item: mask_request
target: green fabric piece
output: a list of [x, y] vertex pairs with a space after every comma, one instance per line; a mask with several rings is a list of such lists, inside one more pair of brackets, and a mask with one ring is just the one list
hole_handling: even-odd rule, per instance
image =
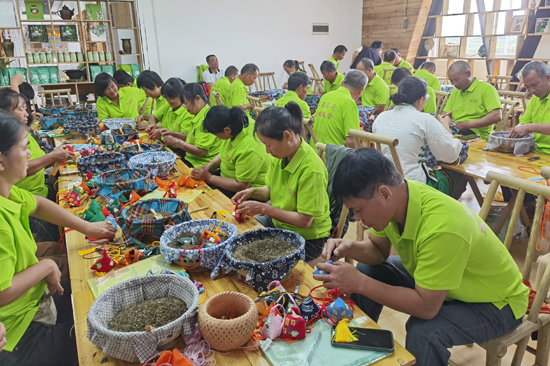
[[207, 68], [208, 70], [208, 66], [203, 64], [199, 66], [199, 70], [198, 72], [196, 81], [198, 82], [202, 80], [202, 75], [204, 71], [206, 71]]
[[87, 210], [88, 211], [94, 214], [101, 211], [102, 209], [101, 205], [94, 200], [92, 200]]

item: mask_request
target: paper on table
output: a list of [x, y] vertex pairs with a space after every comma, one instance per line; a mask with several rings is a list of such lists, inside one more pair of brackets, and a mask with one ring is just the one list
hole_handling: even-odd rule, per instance
[[[178, 199], [189, 204], [193, 202], [203, 191], [201, 190], [187, 189], [182, 192], [178, 191]], [[157, 189], [140, 198], [142, 199], [140, 200], [154, 199], [158, 198], [162, 198], [166, 192], [158, 189]]]

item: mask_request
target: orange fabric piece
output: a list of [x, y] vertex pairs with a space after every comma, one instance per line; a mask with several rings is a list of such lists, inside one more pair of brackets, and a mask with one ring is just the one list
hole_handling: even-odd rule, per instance
[[[529, 302], [528, 306], [527, 313], [529, 313], [531, 309], [533, 303], [537, 292], [533, 289], [529, 281], [528, 281], [524, 279], [523, 282], [530, 290], [529, 298]], [[543, 303], [540, 312], [541, 313], [546, 314], [550, 314], [550, 309], [547, 304]]]
[[172, 360], [172, 352], [170, 351], [164, 351], [155, 363], [154, 366], [158, 366], [164, 364], [171, 364]]
[[89, 192], [91, 191], [89, 187], [87, 186], [85, 182], [82, 182], [79, 186], [80, 188], [84, 190], [84, 192]]
[[157, 178], [156, 176], [155, 181], [159, 187], [165, 190], [168, 188], [169, 182], [165, 181], [164, 181], [158, 177]]
[[154, 366], [159, 366], [165, 364], [169, 364], [173, 366], [194, 366], [192, 362], [186, 357], [177, 349], [172, 350], [174, 351], [164, 351], [159, 358], [155, 363]]

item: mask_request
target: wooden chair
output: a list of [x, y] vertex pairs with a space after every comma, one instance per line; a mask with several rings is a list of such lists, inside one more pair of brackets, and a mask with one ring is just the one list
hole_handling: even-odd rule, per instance
[[385, 110], [389, 110], [393, 108], [391, 102], [391, 96], [395, 93], [394, 90], [397, 90], [397, 86], [391, 84], [387, 86], [389, 87], [389, 89], [390, 103], [389, 101], [388, 105]]
[[223, 101], [222, 101], [219, 93], [215, 91], [211, 91], [211, 92], [214, 97], [216, 101], [216, 104], [219, 105], [224, 105]]
[[311, 70], [312, 74], [314, 78], [321, 78], [321, 76], [317, 71], [312, 63], [308, 64], [308, 65]]
[[436, 95], [436, 102], [437, 106], [436, 117], [442, 114], [447, 103], [450, 95], [450, 93], [437, 90], [434, 90], [434, 91]]
[[312, 83], [311, 91], [312, 95], [321, 95], [322, 93], [324, 83], [324, 79], [321, 77], [322, 78], [314, 77], [310, 78], [310, 79]]
[[498, 90], [509, 90], [510, 83], [513, 78], [512, 76], [491, 75], [487, 75], [487, 83], [488, 83], [492, 85]]
[[261, 108], [261, 110], [265, 109], [265, 107], [263, 104], [261, 99], [256, 97], [254, 97], [247, 95], [246, 97], [247, 99], [250, 103], [252, 107], [252, 111], [253, 110], [256, 108]]
[[[500, 97], [500, 101], [502, 106], [502, 115], [503, 117], [500, 122], [497, 123], [495, 127], [495, 131], [501, 131], [505, 130], [508, 120], [514, 115], [515, 107], [519, 105], [519, 102], [514, 100], [509, 100], [501, 98]], [[510, 126], [514, 128], [515, 125]]]
[[450, 84], [450, 81], [446, 78], [448, 77], [437, 77], [440, 82], [441, 85], [446, 85]]
[[57, 89], [55, 90], [44, 90], [36, 92], [40, 96], [42, 105], [43, 107], [47, 106], [46, 101], [46, 97], [47, 99], [48, 95], [51, 101], [51, 106], [56, 106], [55, 99], [56, 95], [58, 99], [59, 106], [63, 106], [62, 93], [64, 98], [65, 94], [66, 94], [69, 103], [72, 107], [73, 103], [71, 93], [71, 89]]
[[303, 118], [302, 120], [304, 128], [308, 130], [315, 144], [319, 143], [319, 142], [313, 129], [313, 118], [309, 119]]
[[[259, 77], [258, 78], [260, 87], [262, 91], [268, 90], [271, 89], [277, 89], [276, 83], [275, 80], [275, 73], [273, 72], [265, 72], [263, 73], [259, 73]], [[273, 85], [271, 83], [272, 81]]]
[[515, 107], [514, 115], [513, 113], [512, 118], [512, 125], [515, 126], [519, 120], [519, 118], [525, 111], [527, 107], [527, 92], [507, 91], [498, 91], [500, 97], [503, 99], [515, 100], [520, 104]]
[[298, 61], [298, 62], [300, 69], [304, 71], [304, 72], [306, 71], [305, 68], [305, 62], [303, 61]]
[[[545, 271], [539, 286], [530, 313], [524, 316], [522, 324], [512, 332], [501, 337], [487, 341], [480, 345], [487, 350], [486, 365], [496, 366], [501, 364], [501, 360], [510, 346], [516, 343], [517, 347], [513, 358], [512, 365], [520, 366], [532, 333], [538, 331], [537, 349], [533, 351], [536, 357], [535, 365], [547, 366], [550, 354], [550, 314], [540, 314], [540, 310], [550, 287], [550, 265]], [[530, 193], [538, 196], [532, 229], [528, 244], [526, 255], [522, 270], [523, 279], [529, 280], [533, 261], [535, 260], [534, 255], [543, 209], [550, 195], [550, 187], [530, 181], [495, 173], [490, 171], [486, 177], [491, 183], [479, 214], [482, 219], [486, 220], [499, 185], [502, 185], [517, 190], [517, 195], [504, 242], [505, 246], [509, 251], [513, 237], [515, 226], [522, 207], [525, 194]], [[543, 170], [549, 168], [544, 166]]]
[[[254, 90], [255, 92], [262, 91], [261, 87], [259, 87], [258, 82], [258, 80], [255, 80], [254, 85], [253, 83], [255, 90]], [[249, 87], [248, 85], [248, 89], [249, 93], [253, 93], [252, 86], [251, 84]]]

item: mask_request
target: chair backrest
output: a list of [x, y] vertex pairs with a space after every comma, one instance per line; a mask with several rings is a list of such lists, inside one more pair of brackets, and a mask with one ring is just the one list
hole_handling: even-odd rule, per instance
[[348, 132], [351, 137], [353, 137], [355, 143], [355, 147], [358, 148], [363, 146], [361, 141], [366, 141], [366, 147], [370, 147], [372, 143], [377, 150], [381, 151], [381, 145], [383, 144], [389, 147], [393, 162], [398, 172], [402, 175], [404, 175], [403, 172], [399, 157], [397, 153], [396, 147], [399, 143], [398, 139], [391, 137], [381, 135], [357, 130], [349, 129]]
[[300, 69], [307, 73], [305, 69], [305, 62], [303, 61], [298, 61], [298, 62]]
[[436, 98], [437, 111], [436, 112], [436, 117], [442, 114], [447, 103], [450, 95], [450, 93], [437, 90], [435, 90]]
[[319, 78], [321, 77], [319, 73], [317, 71], [312, 63], [308, 64], [309, 68], [310, 67], [312, 74], [314, 78]]
[[450, 84], [450, 81], [446, 78], [448, 77], [437, 77], [440, 82], [441, 85], [446, 85]]
[[256, 97], [254, 97], [247, 95], [246, 97], [248, 101], [249, 101], [251, 105], [253, 110], [255, 109], [253, 108], [260, 108], [264, 109], [265, 107], [263, 104], [261, 99]]
[[524, 112], [527, 106], [527, 99], [526, 101], [527, 94], [526, 92], [510, 91], [499, 90], [498, 92], [499, 96], [503, 99], [516, 100], [520, 102]]
[[313, 77], [309, 79], [312, 81], [312, 85], [311, 90], [312, 95], [321, 95], [322, 93], [324, 80], [321, 76], [321, 78], [317, 77]]
[[[388, 84], [389, 90], [390, 102], [388, 104], [385, 110], [389, 110], [393, 107], [391, 103], [391, 96], [395, 93], [394, 90], [397, 90], [397, 86], [390, 84], [389, 86]], [[374, 111], [373, 112], [374, 114]]]
[[510, 83], [513, 78], [512, 76], [491, 75], [487, 75], [487, 83], [491, 84], [492, 85], [498, 90], [508, 90], [509, 88]]
[[252, 87], [252, 85], [248, 86], [248, 89], [249, 93], [255, 92], [262, 91], [261, 87], [259, 87], [258, 82], [258, 80], [255, 80], [254, 85], [255, 90], [253, 92]]
[[[540, 226], [544, 207], [550, 197], [550, 187], [527, 180], [492, 172], [488, 172], [486, 179], [491, 182], [479, 215], [484, 220], [486, 220], [499, 185], [505, 186], [518, 191], [512, 196], [512, 200], [515, 195], [515, 202], [510, 219], [508, 228], [504, 242], [505, 247], [509, 250], [511, 245], [517, 220], [523, 207], [523, 201], [526, 193], [537, 195], [537, 200], [531, 233], [529, 240], [522, 272], [523, 279], [529, 280]], [[536, 295], [527, 319], [532, 322], [536, 323], [542, 305], [548, 292], [550, 285], [550, 266], [547, 266], [543, 276]], [[544, 172], [550, 172], [550, 168], [544, 166], [540, 173], [545, 177], [550, 176]]]
[[[515, 107], [520, 104], [519, 103], [518, 101], [500, 98], [500, 100], [502, 107], [502, 118], [500, 122], [498, 122], [495, 128], [495, 131], [501, 131], [505, 129], [508, 120], [513, 114], [514, 116]], [[510, 126], [513, 127], [515, 126]]]
[[302, 120], [304, 128], [308, 130], [315, 144], [316, 144], [319, 142], [313, 129], [313, 118], [309, 119], [303, 118]]
[[68, 101], [70, 105], [73, 105], [73, 103], [71, 95], [71, 89], [57, 89], [55, 90], [45, 90], [39, 91], [36, 93], [40, 96], [42, 105], [44, 108], [46, 105], [46, 96], [49, 96], [53, 107], [54, 105], [55, 107], [55, 96], [57, 96], [59, 104], [59, 106], [63, 106], [62, 98], [61, 94], [67, 95]]
[[216, 104], [219, 105], [224, 105], [223, 101], [222, 101], [219, 93], [215, 91], [211, 91], [211, 92], [214, 97], [216, 101]]
[[277, 89], [276, 83], [275, 80], [275, 73], [273, 72], [262, 72], [264, 73], [259, 73], [258, 79], [261, 90], [263, 91], [271, 89]]

